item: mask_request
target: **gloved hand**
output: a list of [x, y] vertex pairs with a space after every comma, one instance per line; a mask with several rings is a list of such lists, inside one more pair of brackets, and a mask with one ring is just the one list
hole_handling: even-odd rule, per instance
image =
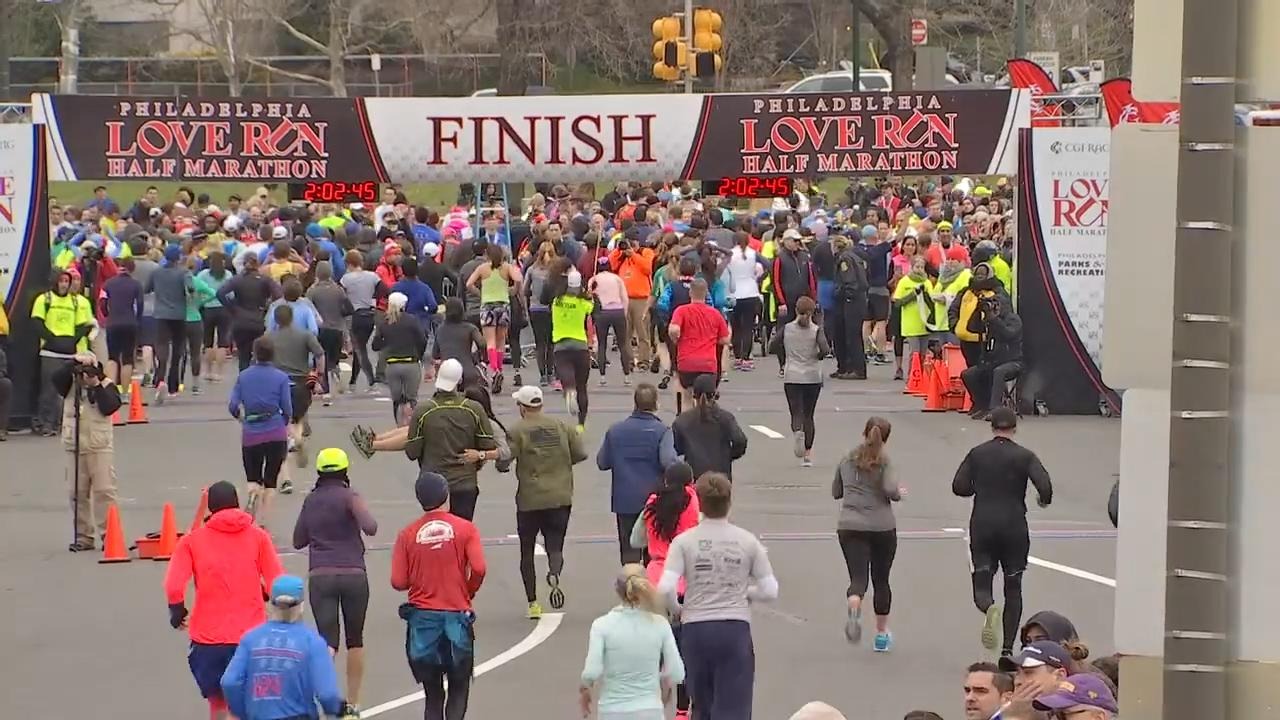
[[180, 603], [169, 604], [169, 621], [172, 628], [178, 629], [184, 626], [189, 613], [184, 603]]

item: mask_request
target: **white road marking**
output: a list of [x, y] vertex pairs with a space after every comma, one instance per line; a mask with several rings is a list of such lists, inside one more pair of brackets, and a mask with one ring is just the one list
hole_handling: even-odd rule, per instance
[[[546, 552], [541, 542], [535, 541], [534, 556], [546, 556]], [[510, 539], [517, 539], [518, 541], [519, 536], [515, 534], [509, 534], [506, 536]]]
[[766, 426], [760, 425], [750, 425], [749, 427], [767, 437], [773, 439], [780, 439], [784, 437], [783, 435]]
[[[474, 676], [480, 676], [510, 662], [531, 651], [548, 639], [560, 625], [563, 618], [563, 613], [546, 613], [538, 622], [533, 631], [516, 645], [475, 667]], [[419, 701], [424, 699], [424, 692], [418, 691], [362, 711], [361, 718], [371, 718]]]
[[943, 532], [952, 533], [963, 533], [966, 531], [962, 528], [957, 528], [951, 527], [953, 528], [942, 528]]
[[1056, 571], [1067, 575], [1113, 588], [1117, 587], [1114, 579], [1099, 575], [1077, 568], [1045, 560], [1031, 555], [1027, 561], [1032, 565]]

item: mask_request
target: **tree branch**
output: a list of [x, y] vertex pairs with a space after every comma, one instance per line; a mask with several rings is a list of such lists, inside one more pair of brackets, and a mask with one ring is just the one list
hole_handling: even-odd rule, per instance
[[314, 84], [333, 89], [332, 84], [328, 79], [302, 73], [291, 71], [276, 67], [270, 64], [251, 57], [245, 60], [248, 64], [282, 76], [305, 82]]
[[309, 46], [320, 53], [328, 55], [329, 49], [327, 45], [316, 40], [307, 34], [297, 29], [290, 21], [273, 11], [268, 11], [270, 18], [279, 25], [290, 35], [304, 44]]

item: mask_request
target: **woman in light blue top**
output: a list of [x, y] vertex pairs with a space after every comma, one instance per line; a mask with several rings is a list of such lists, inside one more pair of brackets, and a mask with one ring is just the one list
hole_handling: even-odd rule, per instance
[[665, 720], [664, 708], [673, 688], [684, 680], [685, 669], [668, 621], [661, 611], [655, 590], [648, 580], [643, 567], [637, 564], [627, 564], [614, 585], [622, 604], [593, 622], [580, 690], [580, 703], [585, 717], [590, 714], [594, 688], [597, 695], [597, 717], [601, 720]]

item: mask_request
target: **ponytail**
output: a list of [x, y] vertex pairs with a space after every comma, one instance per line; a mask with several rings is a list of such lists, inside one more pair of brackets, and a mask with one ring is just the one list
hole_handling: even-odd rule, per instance
[[850, 458], [857, 469], [865, 471], [873, 471], [884, 465], [887, 460], [884, 454], [884, 445], [888, 438], [891, 431], [891, 425], [886, 419], [879, 417], [873, 417], [868, 419], [864, 429], [864, 441], [851, 453]]
[[1078, 640], [1067, 641], [1063, 643], [1063, 647], [1067, 650], [1073, 661], [1080, 662], [1088, 659], [1089, 655], [1089, 647]]
[[623, 603], [628, 607], [640, 609], [655, 614], [662, 614], [663, 610], [662, 605], [653, 586], [648, 579], [642, 566], [638, 564], [629, 564], [623, 567], [623, 574], [616, 582], [616, 591]]

